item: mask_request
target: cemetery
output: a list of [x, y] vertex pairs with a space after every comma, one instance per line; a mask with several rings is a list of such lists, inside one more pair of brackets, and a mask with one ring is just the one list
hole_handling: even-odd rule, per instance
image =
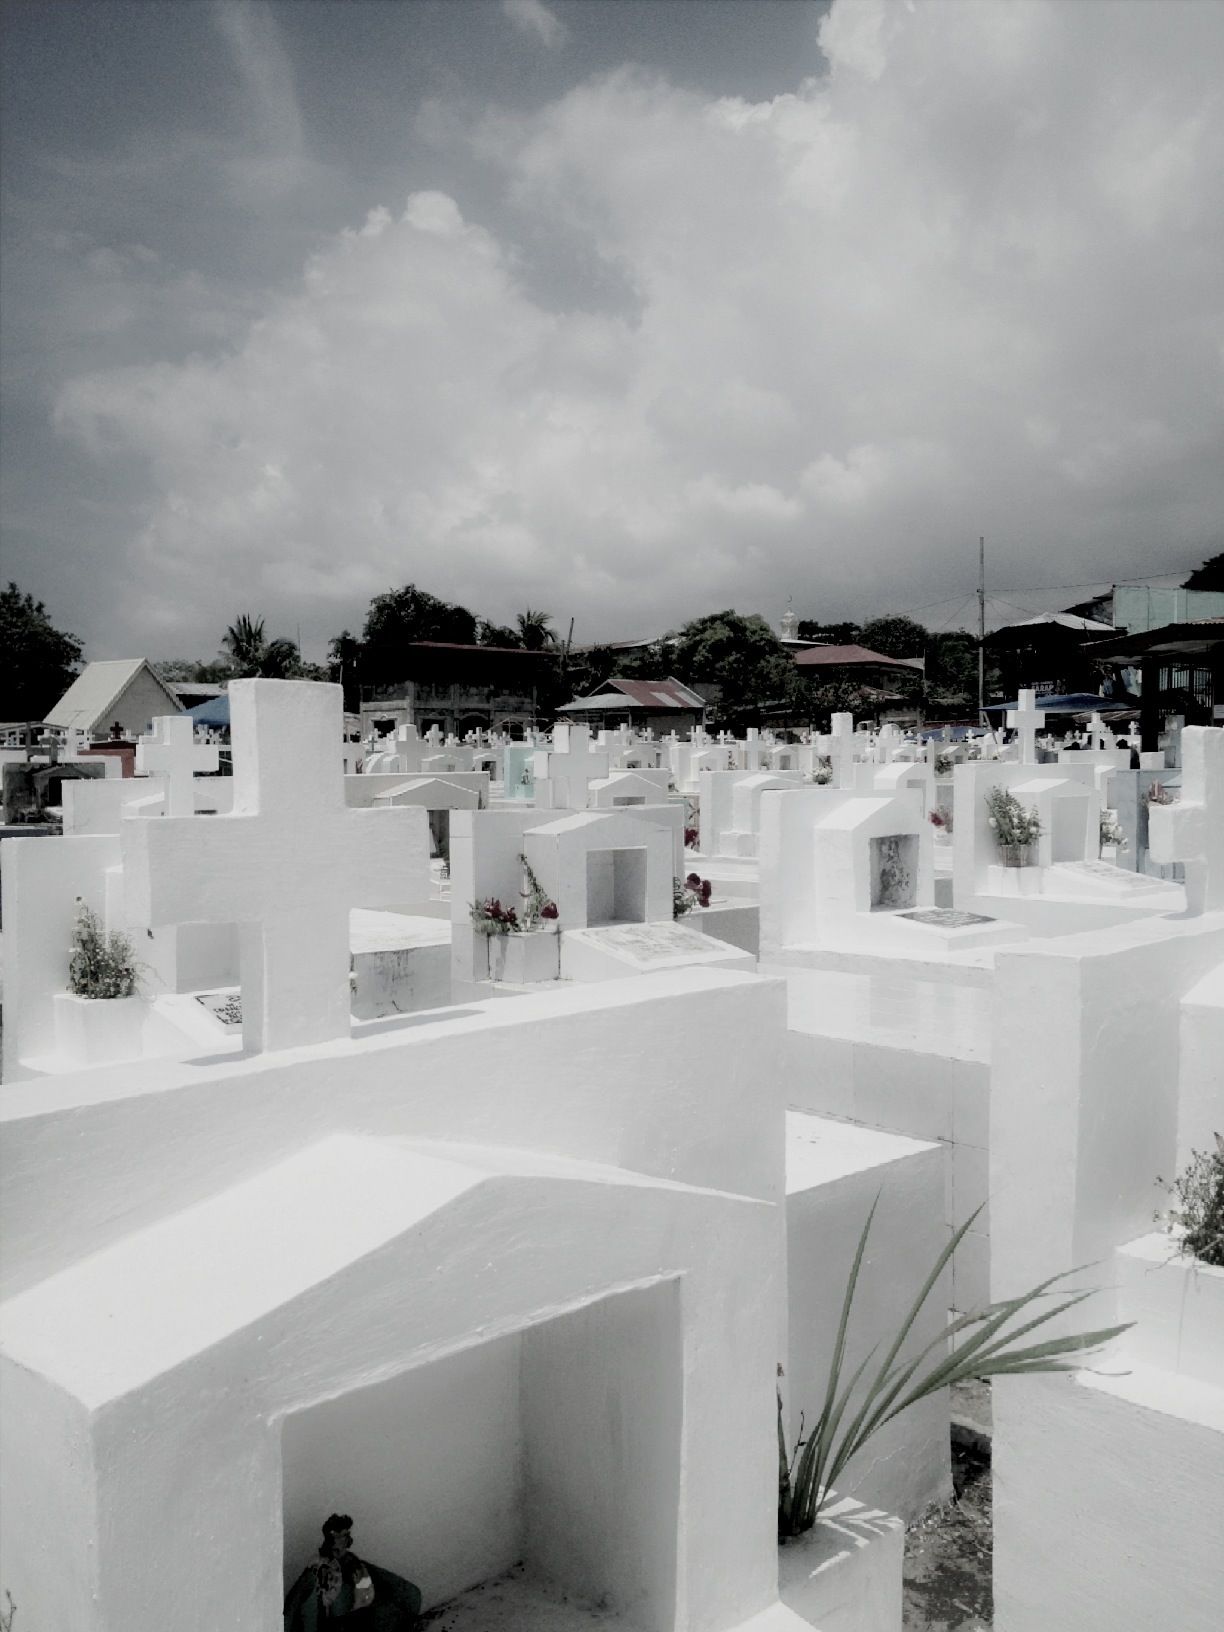
[[[1184, 727], [1163, 763], [1132, 771], [1129, 748], [1047, 751], [1032, 698], [1020, 698], [1010, 726], [956, 746], [834, 716], [828, 734], [654, 737], [567, 722], [518, 740], [396, 725], [347, 769], [339, 687], [250, 678], [229, 683], [231, 775], [219, 775], [219, 745], [185, 715], [155, 715], [137, 736], [130, 772], [64, 779], [47, 830], [12, 826], [3, 842], [4, 1055], [0, 1155], [3, 1584], [32, 1626], [157, 1628], [167, 1603], [207, 1602], [211, 1627], [312, 1626], [319, 1584], [452, 1627], [621, 1625], [642, 1632], [900, 1632], [905, 1529], [951, 1496], [949, 1379], [993, 1374], [994, 1598], [999, 1632], [1213, 1630], [1224, 1595], [1224, 1265], [1194, 1256], [1191, 1213], [1154, 1222], [1176, 1177], [1204, 1169], [1224, 1117], [1224, 728]], [[867, 1421], [882, 1357], [933, 1381], [898, 1413]], [[805, 1456], [821, 1456], [803, 1528], [779, 1530], [779, 1461], [802, 1481]], [[1052, 1341], [1061, 1373], [994, 1351]], [[992, 1342], [961, 1360], [963, 1334], [989, 1330]], [[1128, 850], [1101, 818], [1129, 811]], [[228, 1535], [221, 1575], [201, 1537]], [[1041, 1283], [1071, 1295], [1026, 1302]]]

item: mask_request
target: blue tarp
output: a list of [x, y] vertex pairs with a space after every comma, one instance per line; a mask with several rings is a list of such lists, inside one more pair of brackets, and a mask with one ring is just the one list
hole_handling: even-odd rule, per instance
[[206, 700], [187, 711], [191, 718], [198, 724], [220, 729], [228, 729], [231, 723], [229, 698], [227, 692], [215, 698]]
[[[1075, 713], [1096, 711], [1103, 714], [1133, 709], [1136, 704], [1123, 700], [1105, 697], [1095, 694], [1079, 693], [1040, 696], [1036, 697], [1036, 707], [1043, 711], [1061, 713]], [[987, 713], [993, 713], [1018, 708], [1019, 704], [1016, 700], [987, 706]]]

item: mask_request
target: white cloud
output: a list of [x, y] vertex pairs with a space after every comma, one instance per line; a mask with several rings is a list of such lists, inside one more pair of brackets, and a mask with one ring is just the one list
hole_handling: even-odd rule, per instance
[[1013, 556], [999, 587], [1190, 566], [1217, 547], [1224, 481], [1220, 459], [1224, 113], [1214, 82], [1224, 11], [1212, 5], [928, 4], [909, 9], [837, 3], [821, 35], [837, 71], [767, 104], [713, 101], [628, 70], [582, 86], [530, 118], [499, 117], [490, 151], [538, 234], [588, 243], [633, 290], [633, 313], [551, 309], [527, 292], [513, 247], [462, 214], [462, 200], [427, 191], [322, 245], [295, 292], [274, 294], [242, 342], [226, 354], [78, 377], [61, 393], [56, 414], [64, 432], [147, 461], [149, 493], [134, 559], [143, 589], [127, 605], [153, 628], [180, 614], [220, 628], [241, 604], [326, 630], [354, 620], [372, 592], [412, 579], [503, 621], [527, 603], [577, 617], [580, 638], [650, 631], [719, 604], [778, 613], [791, 592], [801, 614], [869, 612], [920, 605], [970, 582], [979, 531]]
[[550, 49], [563, 45], [568, 32], [560, 18], [541, 0], [502, 0], [502, 13], [519, 29], [534, 36]]

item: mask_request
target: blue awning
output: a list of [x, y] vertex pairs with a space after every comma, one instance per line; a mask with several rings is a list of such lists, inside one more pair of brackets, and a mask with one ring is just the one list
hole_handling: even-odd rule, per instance
[[[1078, 693], [1038, 696], [1035, 700], [1036, 707], [1044, 712], [1065, 713], [1075, 713], [1096, 711], [1103, 714], [1133, 710], [1135, 706], [1133, 701], [1103, 697], [1097, 694]], [[986, 711], [991, 714], [1019, 708], [1018, 699], [1009, 702], [987, 705]]]
[[186, 712], [197, 724], [219, 729], [228, 729], [231, 723], [229, 698], [227, 692], [215, 698], [207, 699]]

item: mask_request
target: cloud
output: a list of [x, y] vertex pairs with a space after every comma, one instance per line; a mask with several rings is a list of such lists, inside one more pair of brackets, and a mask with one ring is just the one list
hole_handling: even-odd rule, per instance
[[502, 621], [527, 603], [577, 617], [580, 639], [650, 632], [717, 605], [828, 616], [914, 608], [969, 587], [984, 531], [998, 588], [1188, 568], [1218, 546], [1224, 300], [1224, 112], [1213, 81], [1224, 15], [1215, 5], [1078, 7], [1050, 4], [836, 4], [820, 33], [831, 71], [765, 104], [710, 99], [625, 69], [473, 136], [539, 243], [580, 241], [628, 293], [621, 307], [544, 300], [513, 242], [465, 214], [462, 200], [427, 190], [320, 245], [295, 289], [268, 294], [260, 319], [226, 352], [76, 377], [59, 394], [57, 425], [103, 457], [140, 458], [148, 475], [126, 593], [133, 628], [171, 628], [177, 615], [219, 629], [241, 604], [325, 633], [358, 619], [371, 593], [412, 579]]
[[502, 0], [502, 11], [515, 27], [526, 33], [532, 34], [545, 46], [550, 49], [558, 47], [565, 42], [568, 31], [559, 17], [541, 0]]

